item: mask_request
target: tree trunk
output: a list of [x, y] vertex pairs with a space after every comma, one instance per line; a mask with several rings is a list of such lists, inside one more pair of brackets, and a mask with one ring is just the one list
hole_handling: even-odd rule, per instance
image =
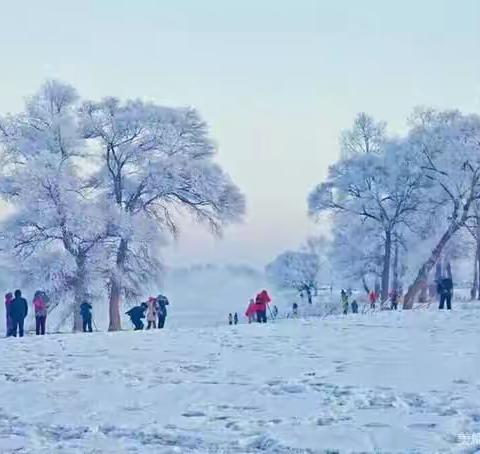
[[473, 281], [471, 290], [470, 294], [471, 298], [472, 301], [476, 299], [477, 298], [478, 286], [478, 280], [479, 278], [478, 273], [479, 269], [478, 265], [479, 261], [479, 256], [478, 239], [477, 241], [477, 245], [474, 260], [474, 266]]
[[385, 245], [382, 276], [381, 301], [382, 306], [388, 299], [389, 292], [391, 257], [391, 232], [386, 230], [385, 235]]
[[120, 312], [122, 288], [122, 281], [128, 245], [128, 240], [122, 239], [117, 250], [116, 269], [110, 280], [109, 312], [109, 331], [117, 331], [121, 330], [121, 321]]
[[82, 318], [80, 312], [80, 305], [87, 299], [86, 276], [85, 264], [86, 258], [84, 255], [80, 255], [75, 258], [77, 268], [76, 273], [77, 273], [74, 284], [73, 324], [73, 332], [78, 332], [82, 331], [83, 327]]
[[399, 288], [400, 288], [399, 275], [399, 249], [398, 240], [396, 240], [395, 243], [394, 253], [393, 272], [393, 289], [398, 292]]
[[411, 286], [409, 288], [405, 297], [403, 307], [405, 309], [412, 309], [415, 297], [421, 289], [423, 282], [427, 279], [428, 275], [439, 259], [443, 249], [451, 238], [459, 229], [461, 224], [455, 221], [449, 225], [449, 226], [433, 250], [430, 256], [425, 263], [421, 266], [415, 279]]
[[366, 279], [365, 275], [362, 275], [362, 284], [365, 291], [368, 296], [370, 292], [370, 290], [366, 281]]

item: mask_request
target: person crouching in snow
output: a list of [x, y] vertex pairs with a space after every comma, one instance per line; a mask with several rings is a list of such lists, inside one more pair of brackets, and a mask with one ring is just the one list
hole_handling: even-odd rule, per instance
[[257, 317], [257, 322], [260, 323], [267, 323], [267, 306], [271, 301], [271, 299], [266, 290], [263, 290], [262, 292], [257, 295], [255, 303], [256, 307]]
[[156, 328], [157, 314], [157, 306], [156, 299], [153, 297], [149, 297], [147, 304], [147, 330], [153, 328], [151, 327]]
[[141, 305], [133, 307], [128, 311], [125, 313], [130, 317], [132, 324], [135, 326], [134, 330], [143, 330], [144, 326], [142, 319], [145, 318], [145, 313], [148, 307], [147, 303], [141, 303]]
[[253, 299], [250, 299], [250, 301], [247, 309], [245, 313], [245, 315], [248, 319], [248, 322], [249, 324], [255, 321], [256, 315], [256, 307], [255, 303]]
[[41, 291], [37, 291], [34, 296], [33, 303], [35, 315], [36, 325], [36, 335], [45, 335], [45, 330], [47, 314], [47, 298], [45, 293]]

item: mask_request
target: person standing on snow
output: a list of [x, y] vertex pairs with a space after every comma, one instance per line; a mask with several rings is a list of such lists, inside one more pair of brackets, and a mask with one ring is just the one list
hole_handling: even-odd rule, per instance
[[12, 323], [12, 329], [11, 333], [15, 338], [18, 332], [19, 337], [24, 337], [24, 321], [28, 313], [28, 305], [27, 301], [23, 298], [20, 290], [15, 290], [15, 297], [12, 301], [9, 306], [9, 313]]
[[34, 296], [33, 303], [35, 315], [36, 327], [36, 335], [45, 335], [46, 320], [47, 316], [48, 304], [46, 293], [41, 291], [36, 291]]
[[162, 295], [158, 295], [157, 300], [156, 298], [157, 305], [158, 325], [158, 329], [163, 329], [164, 327], [167, 316], [167, 310], [166, 306], [169, 305], [169, 301], [166, 296]]
[[278, 312], [278, 307], [275, 305], [273, 305], [272, 314], [273, 312], [273, 317], [276, 319], [278, 316], [279, 310]]
[[358, 314], [358, 304], [356, 300], [354, 299], [351, 304], [352, 313], [357, 314]]
[[229, 313], [228, 318], [228, 324], [231, 325], [233, 324], [233, 320], [232, 313]]
[[142, 319], [145, 318], [145, 313], [147, 309], [147, 303], [141, 303], [141, 305], [132, 307], [129, 311], [125, 313], [130, 317], [131, 321], [134, 326], [134, 330], [143, 330], [144, 326]]
[[237, 325], [239, 320], [238, 319], [238, 315], [236, 311], [234, 314], [234, 316], [233, 320], [235, 325]]
[[378, 299], [378, 295], [376, 291], [375, 290], [371, 290], [369, 293], [370, 308], [373, 309], [375, 309], [376, 303]]
[[448, 278], [443, 278], [438, 282], [437, 287], [437, 291], [440, 297], [439, 309], [443, 311], [446, 301], [447, 310], [451, 310], [451, 303], [453, 292], [453, 282], [451, 278], [447, 277]]
[[249, 304], [245, 313], [245, 315], [248, 319], [248, 322], [249, 324], [255, 321], [256, 313], [256, 308], [255, 303], [253, 299], [250, 299], [250, 300]]
[[92, 305], [85, 301], [80, 305], [80, 314], [82, 318], [82, 322], [83, 332], [92, 332]]
[[399, 291], [398, 290], [394, 288], [391, 292], [390, 295], [391, 306], [391, 310], [397, 310], [398, 308]]
[[149, 297], [147, 304], [147, 330], [151, 329], [153, 326], [154, 330], [156, 328], [157, 314], [157, 303], [155, 298], [153, 297]]
[[255, 303], [256, 305], [257, 311], [257, 322], [260, 323], [267, 323], [267, 306], [271, 301], [271, 299], [266, 290], [263, 290], [262, 292], [257, 295]]
[[345, 315], [347, 315], [348, 312], [349, 302], [347, 291], [346, 293], [345, 290], [342, 289], [341, 292], [341, 301], [343, 313]]
[[13, 294], [10, 292], [5, 295], [5, 304], [6, 324], [6, 337], [7, 337], [11, 336], [12, 328], [12, 322], [11, 318], [9, 314], [10, 309], [10, 305], [13, 300]]
[[298, 305], [295, 301], [292, 305], [292, 314], [294, 317], [298, 316]]

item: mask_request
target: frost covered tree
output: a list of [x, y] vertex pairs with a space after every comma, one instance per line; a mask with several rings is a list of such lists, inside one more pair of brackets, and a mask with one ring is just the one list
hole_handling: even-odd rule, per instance
[[44, 263], [59, 253], [66, 264], [64, 290], [73, 292], [75, 327], [79, 325], [78, 306], [84, 298], [107, 284], [109, 300], [110, 330], [120, 329], [120, 301], [122, 296], [138, 295], [142, 284], [157, 281], [161, 269], [160, 250], [170, 234], [177, 234], [179, 218], [191, 214], [199, 222], [208, 224], [215, 233], [220, 233], [226, 224], [240, 220], [245, 210], [244, 198], [230, 179], [214, 161], [216, 151], [205, 124], [194, 109], [174, 109], [136, 101], [121, 102], [113, 97], [99, 102], [81, 103], [73, 87], [53, 81], [45, 84], [37, 94], [29, 100], [23, 113], [0, 119], [2, 174], [0, 190], [12, 209], [3, 226], [2, 250], [7, 257], [16, 256], [28, 276], [35, 272], [35, 263]]
[[356, 155], [374, 153], [381, 153], [386, 139], [386, 124], [383, 122], [377, 122], [374, 118], [363, 112], [356, 115], [352, 128], [341, 133], [340, 141], [340, 147], [342, 159], [347, 159]]
[[447, 221], [445, 228], [437, 240], [432, 250], [420, 267], [413, 282], [410, 286], [404, 300], [404, 307], [408, 309], [413, 306], [414, 299], [428, 275], [438, 261], [447, 244], [458, 231], [466, 226], [467, 221], [475, 215], [474, 210], [475, 205], [480, 198], [480, 117], [476, 115], [464, 115], [457, 111], [439, 112], [431, 110], [417, 113], [408, 138], [410, 149], [416, 154], [415, 162], [431, 184], [423, 195], [433, 209], [445, 213]]
[[47, 257], [53, 257], [60, 249], [70, 257], [70, 269], [68, 287], [74, 294], [74, 329], [81, 329], [79, 306], [86, 297], [89, 277], [88, 260], [89, 255], [107, 233], [107, 221], [96, 201], [88, 197], [88, 187], [78, 171], [78, 158], [84, 153], [83, 142], [78, 134], [76, 115], [77, 94], [72, 87], [52, 81], [44, 84], [37, 94], [28, 101], [24, 112], [18, 115], [7, 117], [0, 122], [0, 135], [4, 165], [2, 171], [0, 190], [4, 197], [14, 207], [3, 223], [3, 237], [2, 250], [8, 257], [15, 256], [17, 265], [13, 271], [36, 279], [40, 284], [44, 273], [36, 267]]
[[411, 227], [411, 222], [420, 202], [418, 191], [422, 184], [423, 174], [419, 168], [411, 164], [412, 156], [402, 141], [389, 140], [378, 153], [358, 153], [340, 161], [331, 166], [327, 180], [316, 187], [309, 196], [308, 201], [310, 215], [315, 217], [324, 212], [343, 213], [348, 216], [351, 223], [363, 223], [369, 228], [378, 229], [382, 241], [383, 251], [381, 282], [381, 301], [387, 300], [389, 292], [393, 239], [398, 233], [400, 226]]
[[266, 267], [266, 272], [269, 277], [279, 288], [294, 289], [300, 293], [306, 293], [308, 301], [312, 305], [312, 296], [318, 284], [318, 277], [320, 269], [320, 262], [317, 254], [305, 252], [287, 251], [278, 256], [275, 260]]
[[93, 142], [92, 147], [99, 152], [100, 169], [95, 176], [96, 184], [104, 190], [114, 209], [115, 229], [113, 246], [110, 250], [109, 298], [110, 330], [120, 330], [120, 298], [136, 290], [139, 277], [148, 278], [158, 267], [158, 251], [153, 245], [159, 242], [164, 235], [177, 232], [179, 214], [193, 215], [196, 220], [210, 226], [217, 234], [225, 224], [239, 221], [244, 211], [244, 198], [228, 176], [214, 161], [215, 147], [208, 135], [208, 128], [195, 109], [172, 109], [138, 101], [121, 102], [114, 98], [107, 98], [100, 102], [86, 102], [81, 109], [83, 137]]

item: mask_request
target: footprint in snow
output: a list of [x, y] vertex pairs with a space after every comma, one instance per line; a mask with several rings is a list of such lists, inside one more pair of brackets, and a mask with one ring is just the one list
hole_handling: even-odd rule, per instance
[[414, 423], [407, 426], [407, 427], [411, 429], [422, 430], [431, 430], [436, 428], [437, 426], [437, 424], [433, 423]]
[[181, 416], [189, 418], [198, 417], [204, 417], [206, 416], [205, 413], [204, 413], [200, 411], [188, 411], [181, 414], [183, 415]]

